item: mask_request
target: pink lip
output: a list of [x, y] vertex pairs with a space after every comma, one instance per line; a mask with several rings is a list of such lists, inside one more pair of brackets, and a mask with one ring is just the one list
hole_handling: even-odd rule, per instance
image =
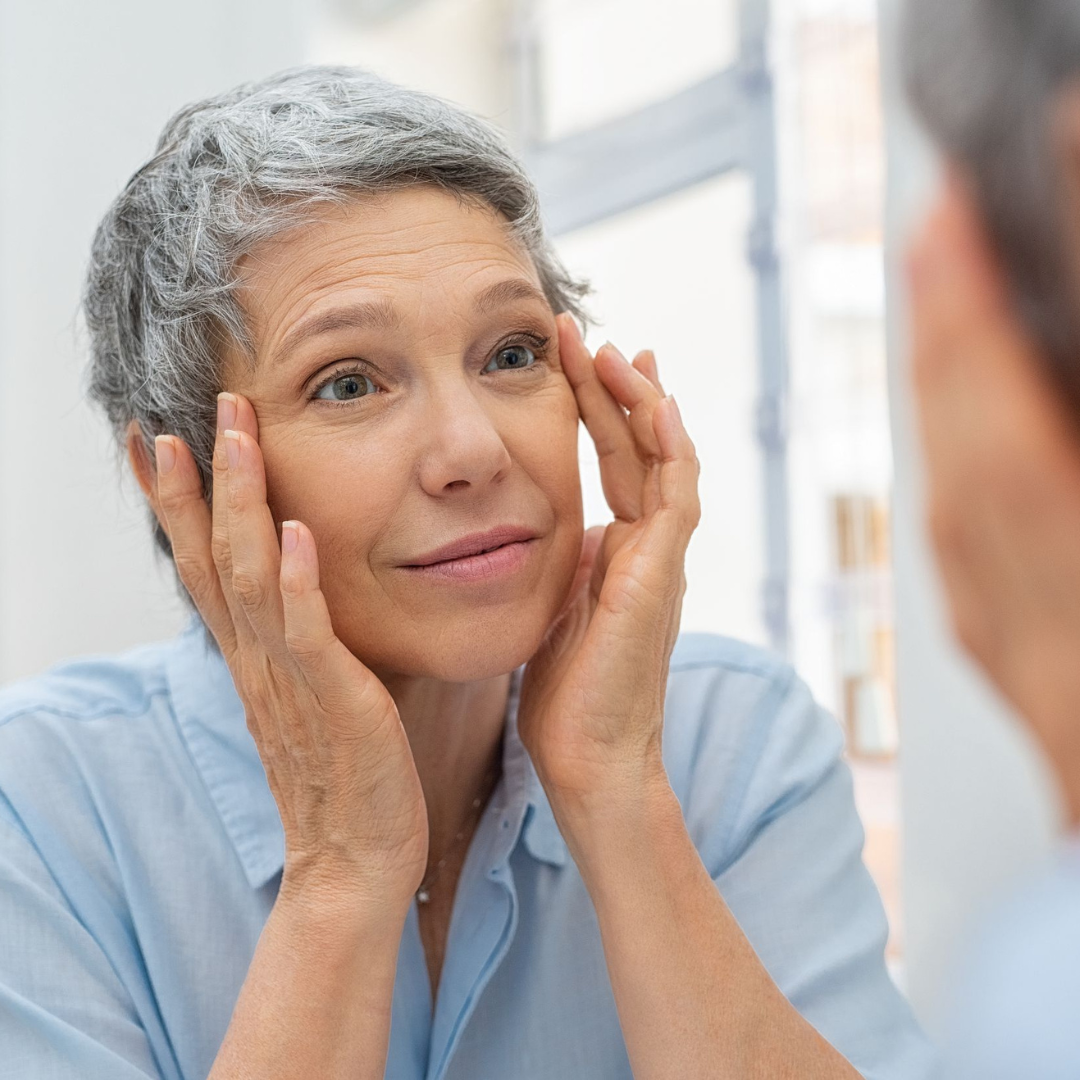
[[535, 530], [523, 526], [504, 524], [495, 527], [484, 532], [472, 534], [458, 539], [411, 560], [409, 564], [403, 564], [411, 568], [471, 556], [515, 542], [533, 539], [537, 535]]
[[535, 545], [531, 539], [509, 543], [488, 552], [424, 565], [403, 567], [407, 572], [432, 581], [463, 582], [487, 581], [503, 577], [520, 569], [528, 559]]

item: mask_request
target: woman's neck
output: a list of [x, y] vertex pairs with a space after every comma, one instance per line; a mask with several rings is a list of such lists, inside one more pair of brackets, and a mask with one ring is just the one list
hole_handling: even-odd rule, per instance
[[493, 769], [501, 769], [502, 741], [512, 675], [508, 673], [488, 679], [469, 683], [445, 682], [437, 679], [412, 677], [383, 679], [396, 704], [411, 747], [427, 805], [431, 854], [438, 860], [474, 811], [473, 800], [493, 787], [485, 782]]

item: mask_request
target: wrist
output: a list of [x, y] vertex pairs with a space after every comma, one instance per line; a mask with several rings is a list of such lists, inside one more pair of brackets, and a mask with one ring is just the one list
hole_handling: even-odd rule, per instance
[[663, 763], [651, 764], [634, 773], [610, 778], [609, 782], [597, 785], [586, 793], [558, 794], [549, 798], [554, 816], [566, 841], [580, 865], [580, 856], [593, 861], [595, 854], [604, 855], [635, 847], [650, 835], [659, 835], [685, 827], [680, 803], [672, 788]]
[[661, 755], [658, 750], [637, 760], [604, 770], [599, 777], [587, 783], [577, 782], [573, 786], [552, 784], [540, 777], [553, 810], [561, 824], [590, 826], [594, 823], [617, 822], [627, 817], [652, 812], [663, 807], [675, 798]]
[[292, 877], [285, 873], [275, 903], [275, 910], [281, 909], [287, 918], [310, 928], [313, 933], [372, 930], [378, 932], [400, 928], [404, 923], [413, 894], [404, 894], [401, 889], [353, 881], [327, 874]]

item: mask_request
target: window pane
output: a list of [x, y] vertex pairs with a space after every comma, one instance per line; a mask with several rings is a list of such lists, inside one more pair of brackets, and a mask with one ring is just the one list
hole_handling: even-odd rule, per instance
[[[703, 515], [686, 554], [687, 591], [683, 602], [682, 629], [719, 632], [762, 643], [766, 641], [761, 612], [764, 548], [761, 483], [762, 463], [753, 424], [758, 378], [754, 281], [745, 254], [752, 192], [747, 177], [734, 174], [688, 188], [680, 193], [561, 238], [559, 250], [571, 271], [589, 278], [597, 292], [585, 302], [603, 325], [591, 328], [586, 341], [593, 352], [609, 337], [630, 360], [644, 347], [655, 351], [660, 379], [668, 393], [674, 393], [701, 463], [699, 487]], [[612, 514], [603, 497], [594, 445], [582, 426], [580, 440], [586, 526], [611, 521]]]
[[682, 90], [732, 63], [738, 51], [737, 5], [734, 0], [664, 0], [535, 0], [539, 27], [539, 53], [545, 138], [553, 139], [623, 115]]

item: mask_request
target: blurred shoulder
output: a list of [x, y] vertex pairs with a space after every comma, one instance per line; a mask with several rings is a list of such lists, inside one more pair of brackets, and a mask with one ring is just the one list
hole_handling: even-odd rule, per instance
[[1080, 1041], [1075, 1036], [1076, 1006], [1080, 999], [1080, 837], [1062, 846], [1057, 859], [996, 905], [969, 946], [952, 990], [949, 1028], [946, 1044], [950, 1080], [979, 1076], [981, 1080], [1027, 1075], [1053, 1080], [1080, 1077]]

